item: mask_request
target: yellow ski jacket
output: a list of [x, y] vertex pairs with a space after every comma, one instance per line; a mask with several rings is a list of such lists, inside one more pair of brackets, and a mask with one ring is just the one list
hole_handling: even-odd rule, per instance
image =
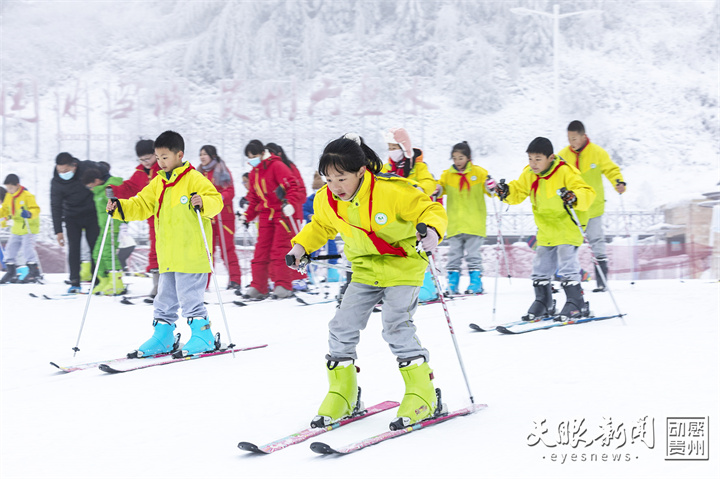
[[[401, 285], [422, 286], [425, 271], [428, 264], [424, 253], [420, 254], [415, 250], [416, 240], [416, 224], [423, 223], [434, 228], [442, 239], [447, 227], [447, 216], [442, 205], [433, 201], [410, 180], [395, 175], [373, 174], [366, 170], [361, 187], [351, 201], [341, 201], [324, 186], [316, 194], [313, 205], [315, 213], [312, 219], [292, 240], [292, 244], [301, 244], [307, 253], [314, 252], [340, 232], [345, 244], [344, 252], [348, 260], [352, 263], [353, 281], [379, 287], [388, 287]], [[385, 244], [383, 249], [394, 248], [401, 254], [381, 254], [378, 248], [378, 242], [371, 239], [368, 233], [376, 235]]]
[[468, 234], [486, 237], [486, 221], [487, 213], [485, 199], [485, 195], [489, 195], [485, 188], [485, 182], [488, 177], [488, 172], [483, 168], [468, 162], [463, 173], [459, 173], [454, 166], [444, 171], [438, 183], [443, 187], [443, 195], [447, 196], [448, 231], [446, 236], [450, 237], [460, 234]]
[[21, 215], [23, 209], [28, 210], [32, 216], [27, 220], [29, 225], [30, 233], [36, 234], [39, 232], [40, 224], [39, 215], [40, 209], [35, 200], [35, 196], [21, 185], [15, 194], [7, 193], [0, 209], [0, 218], [12, 217], [13, 223], [11, 233], [15, 235], [24, 235], [28, 233], [28, 228], [26, 227], [25, 220]]
[[[201, 195], [203, 202], [203, 207], [200, 213], [210, 253], [213, 253], [211, 218], [220, 213], [223, 207], [222, 197], [211, 182], [191, 166], [188, 161], [171, 172], [169, 179], [165, 172], [161, 171], [137, 195], [125, 200], [119, 200], [127, 221], [135, 221], [144, 220], [154, 215], [155, 219], [156, 250], [160, 273], [172, 272], [189, 273], [209, 273], [210, 268], [204, 242], [201, 233], [197, 215], [190, 202], [192, 192]], [[113, 218], [121, 219], [118, 208], [113, 211]]]
[[565, 209], [563, 201], [557, 192], [563, 187], [574, 192], [577, 198], [574, 208], [582, 227], [586, 226], [588, 217], [587, 210], [595, 198], [595, 191], [582, 178], [578, 170], [574, 167], [566, 163], [557, 156], [544, 176], [536, 175], [527, 165], [518, 179], [509, 183], [509, 195], [503, 200], [509, 204], [518, 204], [522, 202], [529, 196], [531, 200], [535, 223], [538, 227], [537, 238], [537, 244], [543, 246], [556, 246], [562, 244], [567, 244], [579, 246], [583, 243], [583, 236], [574, 222], [569, 212]]
[[588, 218], [592, 218], [600, 216], [604, 213], [605, 201], [603, 180], [602, 175], [606, 177], [614, 187], [617, 181], [624, 182], [620, 167], [610, 159], [609, 154], [601, 147], [593, 143], [590, 142], [579, 152], [574, 151], [570, 145], [566, 146], [559, 154], [565, 161], [579, 170], [585, 182], [595, 190], [596, 194], [595, 200], [588, 210]]

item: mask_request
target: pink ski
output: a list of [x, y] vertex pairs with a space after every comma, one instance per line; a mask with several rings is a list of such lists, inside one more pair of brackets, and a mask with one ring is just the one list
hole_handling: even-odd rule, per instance
[[260, 446], [247, 442], [241, 442], [237, 445], [240, 449], [251, 452], [269, 454], [293, 445], [303, 442], [312, 437], [325, 433], [342, 426], [370, 416], [399, 406], [399, 402], [390, 401], [386, 401], [365, 409], [361, 414], [342, 420], [323, 428], [308, 428], [264, 445]]
[[380, 434], [340, 448], [333, 448], [324, 443], [318, 442], [313, 442], [310, 447], [312, 451], [321, 454], [348, 454], [393, 438], [461, 416], [472, 414], [488, 406], [485, 404], [476, 404], [459, 410], [454, 411], [442, 416], [435, 417], [395, 431], [387, 431]]

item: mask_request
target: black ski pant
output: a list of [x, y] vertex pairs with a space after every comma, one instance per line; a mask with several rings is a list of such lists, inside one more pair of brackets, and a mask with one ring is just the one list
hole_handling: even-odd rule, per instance
[[70, 273], [69, 279], [73, 285], [80, 285], [80, 280], [81, 246], [82, 232], [84, 228], [86, 238], [90, 251], [92, 252], [99, 235], [100, 230], [97, 217], [96, 215], [88, 215], [84, 217], [65, 218], [65, 224], [67, 236], [68, 254], [68, 261]]

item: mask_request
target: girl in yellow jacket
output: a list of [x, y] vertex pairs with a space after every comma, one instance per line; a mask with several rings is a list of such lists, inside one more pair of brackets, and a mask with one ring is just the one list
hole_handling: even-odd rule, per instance
[[296, 258], [296, 268], [302, 257], [316, 250], [340, 233], [345, 243], [344, 252], [352, 264], [353, 276], [334, 318], [329, 324], [329, 353], [326, 357], [330, 389], [311, 425], [323, 427], [362, 410], [354, 362], [361, 329], [365, 329], [374, 306], [382, 299], [383, 336], [397, 358], [406, 387], [406, 393], [391, 428], [404, 427], [430, 417], [441, 409], [432, 381], [432, 371], [428, 366], [429, 352], [420, 345], [412, 319], [418, 304], [418, 294], [427, 264], [426, 255], [415, 250], [420, 239], [415, 230], [419, 222], [428, 225], [428, 235], [421, 239], [422, 249], [432, 251], [446, 232], [447, 217], [443, 207], [417, 188], [415, 183], [395, 175], [381, 174], [382, 161], [356, 134], [348, 134], [329, 143], [320, 158], [318, 172], [326, 178], [327, 184], [318, 191], [315, 197], [313, 218], [292, 241], [294, 246], [288, 253]]
[[388, 144], [388, 162], [383, 167], [382, 172], [387, 173], [393, 173], [405, 178], [415, 181], [426, 194], [431, 195], [435, 190], [437, 182], [424, 162], [423, 153], [421, 149], [412, 147], [409, 135], [404, 128], [390, 128], [384, 135], [385, 139]]
[[[213, 184], [184, 159], [184, 140], [177, 132], [165, 131], [155, 141], [155, 151], [161, 171], [136, 195], [126, 200], [122, 199], [108, 201], [107, 210], [113, 212], [113, 217], [117, 219], [140, 221], [155, 215], [155, 229], [158, 265], [160, 274], [157, 294], [154, 299], [154, 335], [129, 355], [137, 357], [144, 357], [173, 351], [175, 323], [178, 318], [177, 312], [180, 306], [190, 326], [192, 337], [177, 354], [187, 356], [214, 349], [214, 340], [206, 310], [203, 302], [210, 266], [205, 245], [205, 240], [212, 253], [212, 227], [210, 219], [220, 213], [223, 207], [223, 199]], [[195, 207], [199, 207], [205, 235], [203, 240]]]
[[[40, 209], [36, 202], [34, 195], [20, 185], [19, 176], [9, 173], [4, 182], [7, 193], [0, 209], [0, 218], [12, 217], [13, 223], [11, 234], [6, 246], [4, 262], [6, 263], [6, 273], [0, 280], [0, 284], [20, 282], [26, 283], [35, 282], [42, 278], [38, 266], [38, 258], [35, 249], [35, 237], [39, 230], [39, 217]], [[16, 255], [22, 249], [24, 258], [29, 270], [27, 275], [22, 280], [18, 279], [17, 272]]]
[[460, 274], [463, 257], [466, 261], [470, 279], [466, 294], [479, 294], [483, 292], [482, 279], [482, 260], [481, 249], [486, 236], [486, 211], [485, 195], [489, 195], [486, 184], [490, 178], [486, 169], [472, 163], [471, 150], [467, 142], [464, 141], [453, 146], [451, 154], [454, 165], [443, 172], [438, 184], [440, 193], [447, 196], [448, 227], [447, 238], [449, 249], [447, 266], [448, 276], [448, 294], [458, 294]]
[[[583, 228], [587, 221], [587, 210], [595, 198], [595, 192], [582, 178], [578, 170], [553, 153], [553, 146], [548, 138], [538, 137], [531, 142], [527, 149], [529, 162], [518, 179], [507, 184], [501, 182], [496, 189], [499, 198], [510, 204], [518, 204], [530, 197], [534, 216], [537, 227], [537, 248], [533, 264], [532, 279], [536, 297], [523, 320], [532, 321], [555, 315], [551, 281], [556, 272], [561, 279], [567, 300], [556, 320], [589, 315], [589, 305], [583, 298], [577, 248], [584, 242], [583, 236], [571, 215], [569, 207], [574, 208]], [[566, 189], [563, 195], [558, 194], [562, 188]]]

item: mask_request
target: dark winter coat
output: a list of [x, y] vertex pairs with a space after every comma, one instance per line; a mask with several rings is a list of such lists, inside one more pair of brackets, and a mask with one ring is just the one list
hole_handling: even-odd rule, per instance
[[51, 210], [55, 234], [62, 232], [62, 222], [68, 219], [79, 218], [84, 218], [89, 215], [96, 216], [96, 210], [92, 192], [80, 181], [84, 173], [90, 168], [98, 168], [106, 179], [108, 175], [107, 169], [98, 163], [91, 161], [77, 161], [76, 172], [70, 180], [61, 180], [55, 168], [51, 185]]

